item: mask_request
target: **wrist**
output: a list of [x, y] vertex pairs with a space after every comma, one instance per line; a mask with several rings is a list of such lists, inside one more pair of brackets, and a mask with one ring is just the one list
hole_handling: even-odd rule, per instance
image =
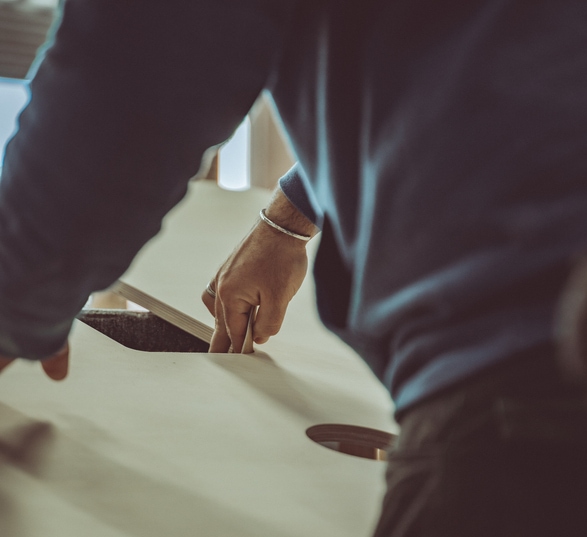
[[289, 237], [293, 240], [303, 243], [313, 237], [320, 231], [318, 227], [293, 205], [278, 187], [275, 192], [274, 196], [268, 205], [262, 212], [267, 220], [261, 223], [275, 232]]
[[307, 235], [299, 234], [281, 226], [270, 219], [265, 213], [265, 209], [262, 209], [259, 214], [262, 221], [267, 225], [279, 232], [285, 235], [303, 242], [308, 242], [312, 237], [312, 235]]

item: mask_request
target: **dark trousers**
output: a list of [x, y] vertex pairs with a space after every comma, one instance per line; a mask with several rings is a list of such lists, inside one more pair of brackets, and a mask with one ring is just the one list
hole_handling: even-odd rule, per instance
[[396, 447], [390, 456], [387, 477], [388, 488], [375, 537], [551, 537], [587, 536], [587, 409], [584, 387], [564, 382], [551, 352], [543, 349], [532, 356], [524, 356], [510, 360], [416, 406], [398, 418], [402, 429]]

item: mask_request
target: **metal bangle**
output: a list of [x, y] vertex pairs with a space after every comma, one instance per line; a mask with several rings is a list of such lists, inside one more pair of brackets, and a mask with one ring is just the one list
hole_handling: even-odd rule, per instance
[[280, 226], [268, 218], [265, 213], [265, 209], [262, 209], [259, 214], [261, 219], [267, 224], [277, 230], [287, 235], [305, 242], [309, 241], [313, 237], [295, 233]]

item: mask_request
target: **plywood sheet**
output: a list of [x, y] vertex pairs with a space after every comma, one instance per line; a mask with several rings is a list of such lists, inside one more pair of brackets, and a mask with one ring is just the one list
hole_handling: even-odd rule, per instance
[[[38, 364], [14, 363], [0, 377], [0, 535], [8, 537], [127, 536], [304, 537], [311, 535], [343, 537], [369, 536], [376, 520], [384, 487], [385, 464], [332, 451], [312, 442], [304, 433], [311, 425], [341, 423], [392, 431], [390, 399], [362, 362], [318, 323], [313, 300], [313, 290], [309, 278], [293, 302], [282, 333], [251, 355], [150, 353], [128, 349], [81, 323], [76, 324], [71, 338], [72, 358], [70, 377], [62, 383], [54, 383], [42, 375]], [[164, 233], [147, 245], [125, 277], [128, 282], [183, 311], [202, 319], [209, 315], [198, 299], [210, 276], [250, 226], [269, 197], [269, 192], [227, 193], [210, 184], [195, 184], [185, 202], [165, 220]]]
[[386, 415], [364, 399], [356, 389], [352, 373], [321, 368], [309, 372], [294, 356], [282, 353], [279, 360], [266, 355], [219, 355], [151, 354], [127, 349], [80, 323], [72, 337], [73, 359], [70, 378], [60, 385], [42, 377], [37, 364], [17, 363], [0, 376], [0, 535], [7, 536], [121, 535], [147, 537], [195, 535], [268, 537], [320, 535], [337, 537], [370, 535], [383, 489], [384, 463], [344, 455], [315, 444], [304, 435], [310, 425], [327, 422], [359, 423], [375, 427], [386, 427]]

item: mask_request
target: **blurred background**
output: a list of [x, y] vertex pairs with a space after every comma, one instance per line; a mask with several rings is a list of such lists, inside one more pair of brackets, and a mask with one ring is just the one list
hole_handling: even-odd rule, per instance
[[[228, 143], [224, 144], [220, 149], [211, 149], [196, 177], [216, 181], [223, 188], [234, 190], [245, 190], [253, 186], [271, 189], [276, 185], [278, 179], [293, 165], [294, 159], [279, 120], [272, 107], [270, 98], [262, 93], [245, 120]], [[59, 0], [0, 0], [0, 168], [3, 161], [6, 143], [15, 132], [19, 113], [28, 100], [27, 85], [35, 59], [46, 40], [50, 29], [57, 17]]]

